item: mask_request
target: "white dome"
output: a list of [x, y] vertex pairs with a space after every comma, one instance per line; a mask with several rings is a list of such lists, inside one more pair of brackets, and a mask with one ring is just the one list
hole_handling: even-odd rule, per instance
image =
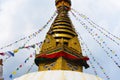
[[35, 72], [27, 74], [24, 75], [18, 78], [14, 79], [15, 80], [103, 80], [98, 77], [93, 75], [92, 75], [79, 72], [72, 71], [58, 70], [52, 70], [50, 71], [45, 71]]

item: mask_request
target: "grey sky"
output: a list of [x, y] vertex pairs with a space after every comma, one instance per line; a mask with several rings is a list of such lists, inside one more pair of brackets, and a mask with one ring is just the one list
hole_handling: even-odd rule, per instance
[[[54, 0], [9, 0], [0, 0], [0, 33], [1, 31], [0, 38], [0, 47], [4, 46], [15, 41], [36, 31], [44, 25], [53, 14], [55, 10]], [[120, 12], [120, 1], [118, 0], [72, 0], [72, 7], [81, 13], [82, 13], [86, 15], [96, 23], [103, 27], [110, 32], [115, 35], [119, 37], [120, 37]], [[93, 37], [86, 37], [91, 35], [87, 35], [88, 33], [81, 28], [80, 32], [96, 58], [99, 61], [106, 71], [106, 73], [110, 76], [111, 80], [116, 80], [120, 79], [120, 75], [119, 77], [120, 71], [118, 67], [116, 67], [116, 66], [111, 59], [107, 57], [105, 53], [96, 43], [92, 38]], [[23, 50], [16, 54], [17, 55], [13, 58], [11, 58], [4, 63], [4, 77], [6, 77], [6, 79], [4, 80], [8, 80], [8, 77], [11, 72], [15, 70], [15, 69], [19, 64], [23, 63], [24, 59], [28, 56], [29, 56], [30, 51], [24, 50]], [[33, 61], [33, 58], [28, 64], [20, 70], [15, 77], [19, 76], [25, 73], [26, 68], [30, 66], [28, 65], [31, 65]], [[38, 36], [36, 41], [35, 38], [32, 42], [33, 44], [35, 39], [36, 43], [38, 40], [42, 41], [43, 37], [44, 39], [45, 34], [43, 35], [48, 29], [48, 27], [47, 30], [43, 30], [45, 31]], [[120, 53], [120, 46], [117, 46], [112, 43], [108, 45], [115, 50], [116, 50], [117, 53]], [[5, 50], [0, 50], [1, 51], [13, 50], [14, 49], [22, 44], [22, 42], [9, 48], [3, 49]], [[86, 70], [84, 71], [88, 73], [94, 74], [91, 68]], [[76, 21], [73, 20], [73, 24], [77, 27], [81, 25]], [[98, 67], [97, 66], [100, 77], [105, 78]], [[32, 71], [36, 71], [38, 67], [34, 67]], [[119, 56], [120, 58], [120, 54], [118, 54]], [[72, 19], [74, 18], [72, 17], [71, 17]], [[80, 29], [79, 27], [78, 30]], [[91, 44], [94, 43], [96, 44]], [[23, 60], [20, 59], [22, 58]], [[88, 40], [89, 38], [89, 42]]]

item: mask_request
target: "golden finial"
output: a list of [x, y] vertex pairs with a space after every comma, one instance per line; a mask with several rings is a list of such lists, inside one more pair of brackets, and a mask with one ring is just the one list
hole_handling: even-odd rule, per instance
[[71, 0], [56, 0], [55, 3], [56, 6], [58, 11], [59, 12], [64, 9], [64, 10], [69, 11], [71, 8]]

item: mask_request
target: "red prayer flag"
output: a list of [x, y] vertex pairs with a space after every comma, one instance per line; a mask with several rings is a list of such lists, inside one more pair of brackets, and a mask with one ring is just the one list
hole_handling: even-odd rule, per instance
[[23, 65], [18, 66], [21, 68], [22, 66]]
[[6, 54], [4, 53], [0, 53], [0, 55], [4, 56]]

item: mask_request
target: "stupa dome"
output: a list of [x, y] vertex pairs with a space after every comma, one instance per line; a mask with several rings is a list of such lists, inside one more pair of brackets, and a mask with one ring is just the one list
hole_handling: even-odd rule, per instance
[[51, 70], [49, 71], [45, 71], [35, 72], [27, 74], [24, 75], [18, 78], [14, 79], [15, 80], [102, 80], [102, 79], [96, 76], [84, 73], [80, 72], [73, 71], [61, 70]]

